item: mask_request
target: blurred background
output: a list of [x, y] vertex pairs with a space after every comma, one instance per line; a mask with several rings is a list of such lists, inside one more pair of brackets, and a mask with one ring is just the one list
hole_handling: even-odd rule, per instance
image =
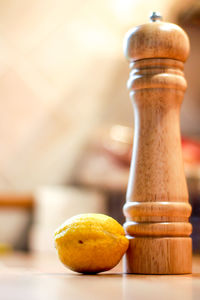
[[29, 251], [54, 251], [52, 231], [69, 217], [78, 213], [91, 212], [107, 213], [123, 223], [122, 207], [125, 199], [134, 130], [133, 125], [133, 112], [126, 85], [129, 74], [128, 64], [123, 55], [122, 46], [124, 35], [133, 26], [148, 22], [148, 17], [153, 10], [161, 13], [165, 21], [174, 22], [182, 26], [189, 35], [191, 43], [191, 55], [185, 67], [185, 74], [188, 82], [188, 86], [181, 112], [181, 131], [184, 162], [193, 212], [191, 219], [193, 226], [193, 252], [200, 252], [200, 75], [200, 2], [189, 0], [100, 0], [73, 0], [42, 0], [1, 0], [0, 8], [0, 146], [0, 251], [5, 252], [9, 249]]

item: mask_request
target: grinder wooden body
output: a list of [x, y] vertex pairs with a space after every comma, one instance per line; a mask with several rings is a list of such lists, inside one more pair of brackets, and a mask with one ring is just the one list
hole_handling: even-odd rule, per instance
[[189, 53], [189, 43], [188, 38], [184, 31], [176, 25], [156, 20], [147, 24], [139, 26], [128, 32], [124, 44], [124, 52], [126, 57], [130, 62], [130, 77], [128, 81], [128, 86], [134, 110], [134, 138], [132, 159], [124, 213], [126, 220], [124, 226], [130, 245], [124, 259], [124, 271], [128, 273], [151, 274], [179, 274], [190, 273], [192, 268], [192, 245], [190, 236], [192, 227], [188, 220], [191, 213], [191, 207], [188, 201], [188, 194], [183, 165], [179, 122], [180, 108], [187, 85], [183, 74], [184, 63]]

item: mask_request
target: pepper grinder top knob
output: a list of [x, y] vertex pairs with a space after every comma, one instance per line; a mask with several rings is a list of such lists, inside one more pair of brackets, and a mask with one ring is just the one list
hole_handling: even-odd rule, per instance
[[160, 13], [158, 12], [153, 12], [150, 16], [150, 21], [154, 22], [160, 20], [161, 22], [162, 18], [162, 17]]
[[189, 44], [189, 40], [187, 35], [182, 28], [177, 25], [170, 23], [162, 21], [162, 17], [159, 13], [153, 12], [150, 17], [150, 22], [133, 28], [127, 32], [124, 42], [124, 54], [126, 58], [130, 61], [134, 61], [142, 59], [151, 58], [165, 58], [178, 60], [184, 62], [187, 60], [189, 53], [190, 48]]

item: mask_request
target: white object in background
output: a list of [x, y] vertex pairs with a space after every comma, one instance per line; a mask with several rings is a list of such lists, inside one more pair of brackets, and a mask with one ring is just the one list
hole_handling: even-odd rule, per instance
[[54, 249], [53, 233], [65, 220], [75, 215], [83, 213], [106, 213], [106, 200], [104, 196], [100, 193], [89, 190], [71, 187], [57, 186], [53, 186], [49, 187], [44, 187], [39, 189], [35, 194], [35, 206], [34, 213], [33, 224], [30, 237], [30, 246], [31, 250], [40, 251], [46, 251]]
[[8, 245], [12, 247], [14, 247], [19, 246], [19, 242], [22, 240], [25, 233], [27, 227], [30, 221], [30, 213], [26, 209], [20, 208], [9, 208], [5, 207], [7, 208], [1, 208], [0, 211], [0, 243]]

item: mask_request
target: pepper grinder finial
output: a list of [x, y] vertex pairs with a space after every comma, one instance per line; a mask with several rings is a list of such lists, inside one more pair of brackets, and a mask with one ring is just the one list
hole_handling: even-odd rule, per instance
[[162, 17], [160, 13], [158, 12], [152, 12], [150, 16], [150, 21], [155, 22], [159, 20], [160, 22], [162, 19]]

